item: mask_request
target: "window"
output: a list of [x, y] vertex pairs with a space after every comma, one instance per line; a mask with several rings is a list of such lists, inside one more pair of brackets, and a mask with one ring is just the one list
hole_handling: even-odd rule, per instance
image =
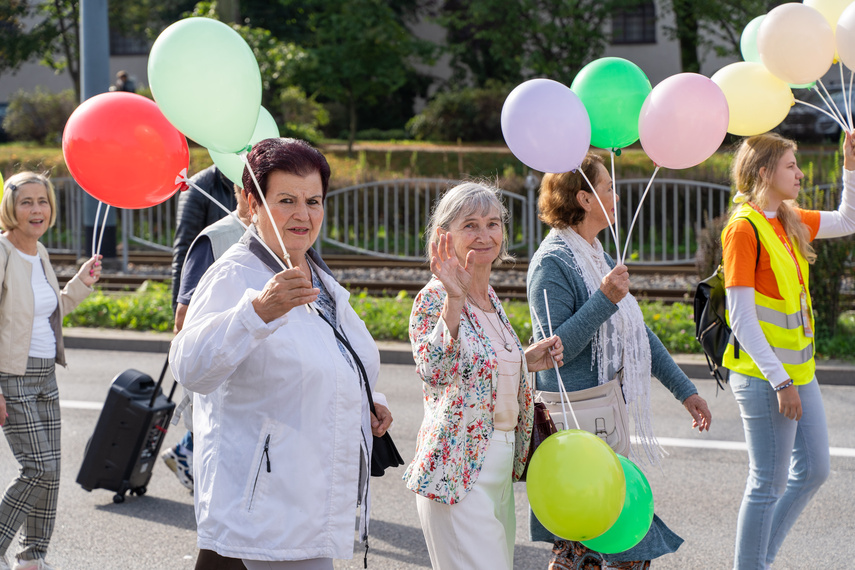
[[651, 1], [643, 3], [635, 7], [617, 11], [612, 18], [612, 44], [619, 44], [656, 43], [656, 22], [655, 3]]
[[110, 30], [110, 55], [147, 55], [151, 48], [153, 42], [145, 37], [131, 37], [123, 35], [120, 31]]

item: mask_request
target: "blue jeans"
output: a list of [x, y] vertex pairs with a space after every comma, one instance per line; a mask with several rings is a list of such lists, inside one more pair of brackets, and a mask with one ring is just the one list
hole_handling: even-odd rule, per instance
[[799, 421], [789, 420], [778, 411], [777, 394], [766, 380], [731, 372], [730, 385], [740, 409], [749, 456], [749, 472], [744, 495], [738, 517], [734, 569], [766, 569], [773, 561], [787, 534], [809, 501], [828, 477], [830, 470], [830, 456], [825, 412], [818, 383], [815, 378], [809, 384], [798, 386], [803, 415]]

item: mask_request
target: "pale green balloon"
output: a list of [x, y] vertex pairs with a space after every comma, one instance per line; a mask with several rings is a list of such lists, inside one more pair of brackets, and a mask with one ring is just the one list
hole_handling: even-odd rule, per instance
[[[242, 178], [245, 166], [238, 153], [222, 153], [208, 149], [209, 154], [218, 168], [227, 178], [240, 187], [243, 188]], [[279, 131], [274, 119], [271, 115], [264, 107], [260, 107], [256, 126], [252, 135], [249, 140], [249, 145], [254, 145], [259, 142], [266, 139], [279, 137]]]
[[204, 147], [223, 153], [238, 152], [245, 148], [255, 128], [261, 103], [261, 77], [253, 52], [239, 34], [226, 24], [212, 19], [195, 17], [179, 21], [166, 28], [155, 41], [148, 60], [148, 75], [153, 96], [163, 114], [178, 130]]

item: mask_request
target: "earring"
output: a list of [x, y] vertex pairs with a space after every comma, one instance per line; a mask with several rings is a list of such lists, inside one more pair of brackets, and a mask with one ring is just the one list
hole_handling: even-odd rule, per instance
[[253, 224], [257, 224], [258, 222], [258, 214], [256, 213], [252, 215], [251, 221]]

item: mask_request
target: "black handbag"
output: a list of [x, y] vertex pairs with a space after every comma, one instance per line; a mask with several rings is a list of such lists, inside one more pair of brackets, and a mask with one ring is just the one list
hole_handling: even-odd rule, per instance
[[[383, 476], [386, 469], [401, 466], [404, 462], [397, 449], [388, 431], [379, 437], [373, 435], [373, 450], [371, 456], [370, 474], [374, 477]], [[319, 311], [319, 316], [331, 327], [336, 337], [350, 353], [354, 360], [360, 373], [362, 381], [365, 387], [371, 413], [376, 416], [376, 411], [366, 371], [363, 364], [355, 351], [346, 339]]]

